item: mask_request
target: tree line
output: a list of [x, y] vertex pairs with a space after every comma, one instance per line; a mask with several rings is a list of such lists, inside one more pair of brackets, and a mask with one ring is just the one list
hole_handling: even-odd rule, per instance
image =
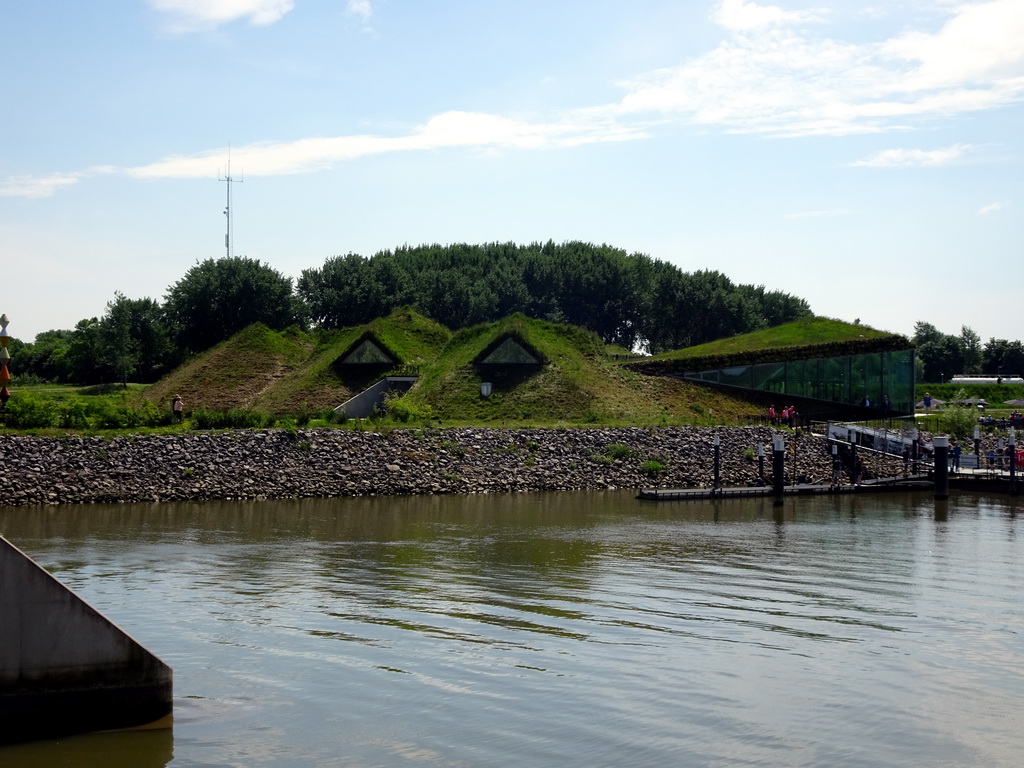
[[506, 243], [408, 246], [365, 257], [354, 253], [330, 258], [319, 268], [305, 270], [295, 282], [266, 264], [243, 256], [200, 261], [168, 289], [162, 303], [149, 298], [135, 300], [116, 292], [102, 316], [81, 320], [73, 329], [44, 331], [32, 343], [12, 342], [12, 371], [22, 379], [75, 383], [155, 381], [193, 354], [208, 348], [257, 321], [277, 330], [292, 326], [327, 330], [361, 325], [405, 305], [454, 329], [499, 319], [517, 311], [533, 317], [580, 326], [595, 332], [605, 343], [657, 353], [777, 325], [812, 314], [806, 300], [761, 286], [734, 284], [726, 275], [710, 270], [687, 272], [672, 264], [605, 245], [548, 242], [525, 245]]
[[779, 291], [766, 291], [763, 286], [737, 285], [722, 273], [706, 270], [688, 273], [676, 266], [639, 253], [629, 254], [615, 247], [580, 242], [525, 244], [508, 243], [407, 247], [381, 252], [369, 258], [353, 254], [328, 259], [321, 268], [304, 270], [297, 282], [298, 293], [308, 307], [312, 323], [325, 329], [361, 325], [400, 306], [409, 306], [454, 330], [501, 318], [517, 311], [531, 317], [579, 326], [595, 332], [605, 343], [656, 353], [772, 326], [812, 314], [806, 301]]
[[917, 348], [916, 355], [918, 368], [917, 381], [940, 382], [960, 374], [978, 374], [1012, 376], [1024, 376], [1024, 345], [1021, 341], [991, 338], [983, 345], [979, 335], [969, 327], [962, 325], [960, 335], [945, 334], [929, 323], [920, 321], [915, 324], [913, 340]]

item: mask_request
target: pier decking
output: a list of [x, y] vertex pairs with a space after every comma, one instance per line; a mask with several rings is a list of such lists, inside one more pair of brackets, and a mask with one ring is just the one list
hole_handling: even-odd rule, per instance
[[[857, 485], [800, 484], [783, 486], [783, 496], [841, 495], [886, 492], [918, 492], [934, 490], [934, 476], [930, 473], [920, 473], [903, 477], [877, 478], [866, 480]], [[653, 501], [678, 501], [762, 497], [772, 497], [775, 491], [771, 485], [743, 487], [656, 489], [643, 489], [638, 494], [637, 499]], [[948, 481], [950, 490], [1016, 495], [1016, 489], [1011, 486], [1009, 472], [996, 470], [967, 470], [950, 475]], [[1019, 488], [1021, 480], [1018, 474], [1017, 483]]]
[[[858, 485], [795, 484], [783, 486], [783, 496], [832, 495], [859, 493], [905, 491], [926, 491], [934, 487], [928, 475], [915, 475], [905, 478], [884, 478], [867, 480]], [[772, 497], [774, 493], [773, 486], [762, 486], [707, 488], [659, 489], [645, 489], [640, 491], [636, 498], [653, 501], [677, 501], [733, 498]]]

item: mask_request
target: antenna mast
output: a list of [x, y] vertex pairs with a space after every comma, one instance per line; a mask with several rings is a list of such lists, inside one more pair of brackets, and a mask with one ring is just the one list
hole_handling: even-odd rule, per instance
[[226, 225], [225, 244], [226, 254], [229, 259], [233, 256], [233, 242], [232, 209], [232, 183], [241, 182], [245, 179], [236, 179], [231, 176], [230, 157], [230, 145], [229, 147], [227, 169], [225, 175], [218, 180], [226, 183], [226, 206], [224, 212], [226, 219]]

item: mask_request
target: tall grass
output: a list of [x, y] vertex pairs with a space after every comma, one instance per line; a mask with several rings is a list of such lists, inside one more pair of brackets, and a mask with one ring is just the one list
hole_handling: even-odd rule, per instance
[[172, 417], [169, 411], [163, 411], [153, 404], [145, 402], [137, 406], [129, 404], [123, 395], [80, 396], [76, 395], [57, 397], [26, 391], [18, 393], [10, 399], [0, 415], [0, 425], [14, 429], [46, 429], [53, 428], [79, 430], [99, 429], [104, 430], [168, 426], [171, 422]]
[[204, 408], [199, 408], [189, 414], [189, 420], [198, 429], [204, 430], [223, 429], [235, 429], [268, 428], [273, 426], [277, 420], [274, 416], [262, 412], [245, 409], [212, 410]]

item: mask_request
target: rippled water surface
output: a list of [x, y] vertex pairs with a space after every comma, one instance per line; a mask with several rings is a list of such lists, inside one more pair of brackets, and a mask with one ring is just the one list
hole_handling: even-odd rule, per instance
[[645, 504], [628, 493], [566, 494], [0, 509], [0, 532], [175, 668], [174, 728], [93, 735], [0, 748], [0, 766], [515, 766], [1019, 766], [1024, 752], [1024, 504], [1013, 500], [960, 495], [938, 509], [930, 494], [787, 500], [781, 511], [760, 500]]

